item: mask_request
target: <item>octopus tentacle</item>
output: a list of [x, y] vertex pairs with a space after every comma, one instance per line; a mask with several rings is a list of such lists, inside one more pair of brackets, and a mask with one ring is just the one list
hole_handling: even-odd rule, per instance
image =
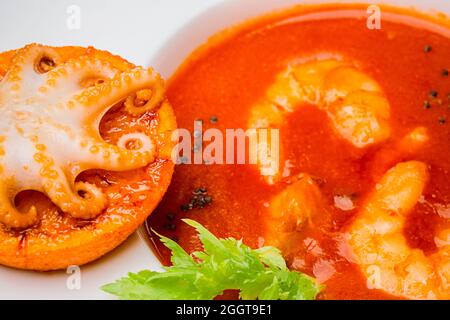
[[70, 99], [73, 95], [73, 93], [104, 82], [113, 77], [117, 74], [118, 70], [111, 65], [110, 63], [96, 59], [90, 56], [82, 56], [69, 60], [65, 64], [56, 67], [47, 73], [44, 84], [38, 88], [39, 93], [50, 103], [58, 103]]
[[[100, 119], [110, 107], [123, 100], [131, 96], [137, 95], [140, 90], [151, 90], [151, 96], [142, 107], [142, 109], [136, 106], [126, 109], [135, 114], [138, 108], [143, 113], [158, 107], [163, 102], [164, 92], [163, 83], [159, 74], [152, 69], [145, 69], [138, 67], [126, 72], [120, 73], [108, 81], [93, 87], [88, 88], [76, 95], [68, 102], [69, 106], [80, 105], [88, 108], [89, 116], [85, 119], [97, 125]], [[142, 97], [149, 97], [149, 92], [145, 91]]]
[[14, 198], [16, 193], [9, 192], [10, 185], [3, 181], [0, 185], [0, 222], [12, 228], [25, 228], [30, 226], [34, 224], [38, 221], [37, 209], [33, 206], [26, 212], [20, 212], [16, 207], [14, 203]]
[[82, 182], [75, 182], [76, 176], [71, 175], [67, 175], [62, 166], [57, 163], [48, 153], [42, 150], [37, 155], [37, 160], [40, 165], [39, 173], [41, 178], [41, 189], [49, 197], [51, 201], [59, 207], [62, 211], [67, 213], [76, 218], [90, 219], [100, 214], [107, 204], [106, 195], [98, 188], [94, 185]]
[[76, 177], [82, 172], [89, 169], [102, 169], [114, 171], [122, 171], [140, 168], [154, 161], [156, 153], [150, 138], [144, 134], [134, 133], [133, 134], [125, 135], [124, 139], [133, 140], [143, 139], [142, 148], [127, 150], [125, 141], [123, 147], [107, 143], [102, 140], [94, 138], [86, 138], [80, 141], [81, 148], [75, 157], [79, 159], [79, 162], [72, 162], [65, 171], [63, 167], [57, 166], [50, 156], [41, 151], [40, 154], [42, 159], [40, 172], [43, 177], [43, 190], [49, 197], [62, 211], [67, 213], [76, 218], [88, 219], [93, 218], [102, 212], [107, 203], [106, 197], [102, 190], [93, 185], [83, 182], [75, 182]]
[[12, 66], [7, 72], [2, 81], [2, 85], [5, 89], [2, 91], [6, 91], [6, 95], [16, 100], [18, 99], [25, 100], [32, 98], [37, 90], [45, 81], [45, 74], [54, 68], [60, 63], [59, 56], [55, 50], [51, 47], [34, 44], [26, 46], [18, 51], [12, 59]]

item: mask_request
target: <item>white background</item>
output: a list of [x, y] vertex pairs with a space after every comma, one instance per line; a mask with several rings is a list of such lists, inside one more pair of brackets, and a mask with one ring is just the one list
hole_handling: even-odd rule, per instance
[[[152, 54], [172, 35], [196, 15], [221, 0], [53, 0], [0, 0], [0, 52], [21, 47], [28, 43], [35, 42], [56, 46], [71, 45], [92, 46], [113, 52], [139, 65], [149, 65]], [[81, 10], [81, 28], [77, 30], [69, 30], [67, 26], [68, 17], [67, 10], [72, 5], [77, 5]]]

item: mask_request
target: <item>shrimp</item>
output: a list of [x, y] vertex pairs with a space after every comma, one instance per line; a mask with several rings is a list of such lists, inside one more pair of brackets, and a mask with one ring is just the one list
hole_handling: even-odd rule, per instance
[[372, 289], [380, 289], [396, 296], [413, 299], [450, 299], [450, 228], [442, 230], [435, 239], [439, 252], [426, 256], [421, 249], [411, 249], [403, 235], [403, 231], [408, 214], [415, 206], [422, 194], [428, 180], [428, 169], [424, 163], [416, 161], [410, 161], [397, 164], [384, 175], [376, 186], [375, 190], [370, 195], [350, 228], [348, 243], [356, 263], [360, 266], [362, 273], [366, 276], [368, 287]]
[[303, 228], [312, 223], [313, 217], [324, 210], [322, 195], [320, 190], [315, 181], [308, 175], [304, 174], [300, 174], [294, 182], [286, 187], [271, 199], [268, 209], [266, 222], [265, 243], [277, 247], [286, 253], [289, 249], [291, 244], [295, 248], [295, 237]]
[[[313, 104], [328, 115], [331, 123], [337, 134], [357, 148], [363, 148], [386, 140], [390, 135], [389, 119], [390, 115], [390, 105], [384, 93], [378, 83], [372, 78], [347, 62], [333, 59], [327, 59], [289, 66], [277, 76], [275, 81], [269, 88], [263, 98], [251, 108], [248, 121], [248, 127], [257, 129], [266, 128], [278, 128], [282, 126], [285, 117], [304, 104]], [[280, 179], [280, 169], [265, 179], [270, 185]], [[279, 147], [280, 159], [282, 158], [283, 148]], [[259, 164], [260, 170], [263, 165]]]

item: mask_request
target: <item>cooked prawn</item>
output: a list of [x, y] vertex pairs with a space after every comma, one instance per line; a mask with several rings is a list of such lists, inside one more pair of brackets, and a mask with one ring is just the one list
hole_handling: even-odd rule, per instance
[[[327, 60], [315, 61], [289, 66], [277, 76], [275, 82], [267, 91], [264, 98], [251, 108], [248, 123], [248, 128], [280, 128], [286, 115], [294, 111], [303, 104], [314, 104], [322, 111], [326, 112], [337, 134], [357, 148], [363, 148], [386, 140], [390, 135], [390, 127], [388, 121], [390, 117], [390, 105], [382, 89], [374, 79], [347, 62], [331, 59]], [[267, 183], [274, 183], [279, 176], [279, 170], [274, 175], [268, 176]], [[284, 152], [280, 146], [280, 156]]]
[[323, 201], [321, 192], [315, 181], [308, 175], [304, 174], [300, 174], [297, 179], [272, 198], [269, 205], [266, 222], [265, 243], [279, 248], [285, 253], [289, 250], [290, 246], [296, 247], [295, 237], [306, 225], [311, 224], [314, 216], [324, 210]]
[[396, 296], [413, 299], [450, 299], [450, 228], [445, 228], [439, 232], [436, 238], [437, 252], [427, 256], [422, 250], [410, 248], [405, 237], [402, 232], [409, 212], [413, 209], [421, 196], [428, 180], [428, 169], [424, 163], [416, 161], [410, 161], [397, 164], [384, 175], [366, 201], [349, 231], [349, 244], [356, 262], [367, 279], [368, 288], [382, 289]]

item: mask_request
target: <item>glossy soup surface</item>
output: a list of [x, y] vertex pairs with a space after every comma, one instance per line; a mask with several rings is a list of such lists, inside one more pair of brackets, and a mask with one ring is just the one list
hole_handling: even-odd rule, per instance
[[[328, 209], [301, 232], [295, 252], [286, 256], [290, 268], [300, 270], [316, 277], [325, 283], [326, 288], [319, 298], [328, 299], [384, 299], [395, 298], [382, 291], [368, 289], [364, 277], [356, 264], [352, 263], [343, 239], [348, 227], [368, 193], [375, 187], [376, 177], [398, 162], [411, 159], [423, 161], [430, 166], [430, 181], [425, 191], [426, 205], [418, 204], [409, 216], [404, 233], [411, 247], [419, 248], [428, 254], [436, 251], [434, 240], [435, 231], [443, 222], [436, 209], [450, 206], [450, 78], [442, 70], [450, 68], [450, 36], [424, 26], [415, 18], [387, 13], [380, 30], [369, 30], [366, 26], [365, 9], [342, 10], [329, 8], [309, 15], [291, 13], [284, 17], [248, 25], [220, 41], [201, 50], [188, 60], [169, 82], [168, 96], [175, 110], [179, 127], [193, 130], [194, 119], [203, 119], [203, 129], [246, 128], [250, 107], [261, 98], [276, 76], [290, 62], [300, 58], [313, 57], [321, 53], [336, 53], [354, 62], [381, 85], [391, 105], [391, 138], [381, 144], [365, 149], [358, 149], [346, 142], [334, 132], [326, 115], [313, 106], [304, 106], [288, 116], [280, 129], [281, 143], [291, 164], [290, 175], [306, 172], [318, 179]], [[182, 217], [197, 220], [218, 236], [242, 238], [246, 244], [256, 248], [264, 244], [264, 221], [268, 203], [275, 193], [286, 185], [284, 180], [272, 186], [265, 183], [253, 165], [178, 165], [170, 187], [162, 202], [149, 219], [149, 226], [164, 235], [174, 238], [189, 252], [202, 249], [193, 230], [182, 222]], [[418, 126], [426, 127], [431, 138], [426, 145], [412, 154], [390, 154], [396, 141]], [[180, 207], [192, 199], [192, 191], [203, 186], [212, 198], [212, 204], [183, 212]], [[341, 195], [350, 196], [355, 206], [354, 210], [344, 211], [336, 208], [334, 198]], [[169, 264], [169, 252], [156, 240], [156, 247], [164, 264]], [[211, 115], [217, 117], [217, 122], [210, 122]], [[431, 91], [437, 92], [437, 96], [430, 96]], [[426, 101], [430, 101], [430, 106], [424, 107]], [[423, 50], [428, 45], [432, 50]]]

